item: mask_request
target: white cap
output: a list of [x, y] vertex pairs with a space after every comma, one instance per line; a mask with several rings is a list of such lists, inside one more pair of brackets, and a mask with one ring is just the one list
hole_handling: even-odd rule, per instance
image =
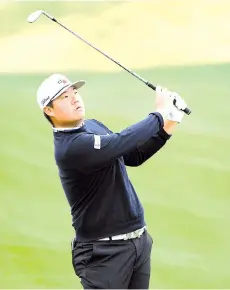
[[39, 87], [37, 91], [37, 100], [38, 104], [42, 110], [51, 100], [57, 99], [56, 98], [58, 97], [63, 93], [70, 87], [75, 87], [73, 88], [78, 89], [81, 87], [85, 84], [85, 81], [83, 80], [72, 82], [66, 77], [64, 75], [58, 74], [53, 74], [44, 80]]

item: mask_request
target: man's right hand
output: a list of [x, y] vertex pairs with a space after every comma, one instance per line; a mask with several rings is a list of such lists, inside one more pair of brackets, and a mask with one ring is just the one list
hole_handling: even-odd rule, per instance
[[162, 116], [165, 121], [167, 118], [168, 117], [173, 105], [173, 100], [172, 93], [165, 88], [160, 87], [162, 86], [157, 86], [156, 89], [156, 99], [155, 104], [156, 108], [156, 112], [159, 112]]

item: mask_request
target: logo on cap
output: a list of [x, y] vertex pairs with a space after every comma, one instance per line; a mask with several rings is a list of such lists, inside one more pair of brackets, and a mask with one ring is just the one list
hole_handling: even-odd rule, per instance
[[65, 85], [67, 82], [68, 81], [64, 79], [60, 79], [58, 82], [58, 84], [64, 83]]
[[48, 100], [50, 100], [50, 97], [46, 97], [48, 98], [43, 99], [41, 102], [41, 103], [44, 107], [44, 105]]

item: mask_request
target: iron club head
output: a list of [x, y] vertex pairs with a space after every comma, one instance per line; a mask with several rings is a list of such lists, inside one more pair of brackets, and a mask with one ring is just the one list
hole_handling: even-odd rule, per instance
[[43, 12], [42, 10], [38, 10], [32, 13], [28, 16], [27, 21], [31, 23], [35, 22], [40, 16]]
[[38, 10], [34, 12], [29, 15], [27, 19], [28, 22], [31, 23], [35, 22], [41, 15], [42, 14], [43, 14], [52, 20], [55, 21], [55, 18], [44, 11], [42, 10]]

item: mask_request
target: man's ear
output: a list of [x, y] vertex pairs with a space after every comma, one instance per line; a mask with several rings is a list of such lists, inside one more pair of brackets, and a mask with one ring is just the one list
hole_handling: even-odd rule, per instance
[[54, 115], [54, 111], [52, 107], [48, 106], [47, 105], [44, 109], [44, 113], [45, 113], [49, 116], [53, 117]]

